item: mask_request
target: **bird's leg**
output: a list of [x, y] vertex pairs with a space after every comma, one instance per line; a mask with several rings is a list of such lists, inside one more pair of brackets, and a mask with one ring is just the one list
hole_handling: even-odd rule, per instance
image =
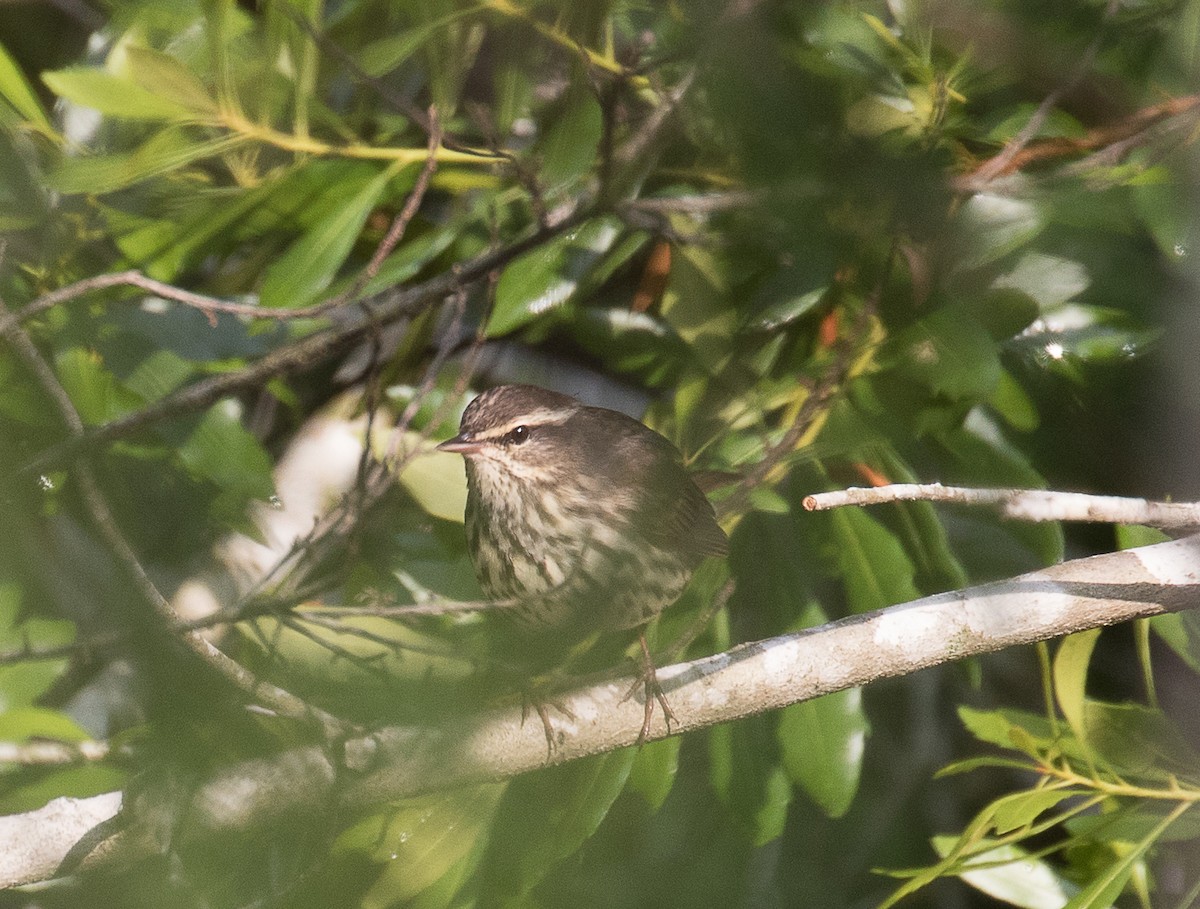
[[672, 721], [679, 722], [673, 712], [657, 679], [656, 669], [650, 653], [644, 630], [639, 635], [641, 658], [641, 674], [622, 699], [628, 700], [638, 688], [642, 686], [644, 693], [644, 720], [635, 744], [639, 745], [645, 742], [649, 734], [656, 701], [661, 706], [669, 735]]
[[552, 699], [543, 698], [539, 693], [526, 690], [523, 694], [522, 701], [522, 726], [531, 709], [536, 712], [542, 724], [547, 746], [547, 758], [552, 757], [557, 747], [556, 732], [550, 718], [549, 711], [551, 707], [557, 710], [573, 722], [576, 716], [563, 704]]

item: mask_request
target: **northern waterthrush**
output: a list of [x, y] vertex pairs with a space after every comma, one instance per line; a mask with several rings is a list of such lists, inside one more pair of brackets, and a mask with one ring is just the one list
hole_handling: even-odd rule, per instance
[[[670, 441], [624, 413], [583, 404], [567, 395], [528, 385], [504, 385], [481, 393], [464, 411], [458, 435], [437, 447], [465, 456], [468, 487], [465, 521], [469, 551], [482, 589], [491, 599], [509, 601], [515, 621], [531, 636], [564, 641], [632, 629], [640, 629], [679, 597], [696, 569], [706, 557], [726, 554], [727, 539], [709, 502], [683, 467], [681, 454]], [[655, 694], [669, 717], [669, 710], [659, 691], [642, 636], [646, 690], [645, 736]]]

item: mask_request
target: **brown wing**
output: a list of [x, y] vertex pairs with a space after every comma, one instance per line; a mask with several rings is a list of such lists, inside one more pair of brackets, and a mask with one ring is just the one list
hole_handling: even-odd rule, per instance
[[633, 419], [615, 412], [589, 408], [589, 416], [603, 424], [603, 431], [592, 436], [606, 439], [604, 451], [593, 454], [593, 468], [607, 475], [610, 484], [625, 484], [638, 491], [639, 500], [635, 506], [634, 523], [651, 544], [678, 553], [685, 559], [699, 563], [704, 557], [725, 555], [728, 545], [727, 537], [716, 521], [712, 506], [682, 465], [682, 456], [671, 442]]

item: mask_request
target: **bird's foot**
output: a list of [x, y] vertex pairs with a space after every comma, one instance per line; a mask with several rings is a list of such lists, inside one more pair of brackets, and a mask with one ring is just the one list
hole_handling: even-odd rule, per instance
[[554, 726], [550, 717], [551, 707], [571, 721], [577, 719], [572, 711], [562, 703], [548, 696], [548, 691], [539, 691], [535, 689], [524, 691], [522, 697], [522, 726], [531, 711], [536, 713], [542, 724], [547, 746], [547, 757], [551, 757], [557, 749], [561, 734]]
[[655, 666], [650, 654], [644, 633], [639, 635], [641, 655], [640, 675], [624, 696], [622, 701], [628, 700], [640, 687], [643, 691], [644, 716], [642, 726], [635, 744], [642, 745], [648, 737], [656, 703], [661, 707], [668, 735], [671, 733], [671, 721], [679, 722], [670, 706], [658, 681]]

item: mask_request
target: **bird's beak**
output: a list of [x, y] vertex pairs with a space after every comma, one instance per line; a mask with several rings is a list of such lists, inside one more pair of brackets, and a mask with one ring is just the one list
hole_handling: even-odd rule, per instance
[[460, 434], [437, 445], [436, 450], [460, 454], [467, 456], [479, 452], [483, 445], [466, 434]]

